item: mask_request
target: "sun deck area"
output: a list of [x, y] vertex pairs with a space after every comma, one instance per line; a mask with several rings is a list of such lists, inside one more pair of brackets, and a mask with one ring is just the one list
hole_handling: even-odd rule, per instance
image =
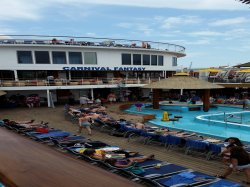
[[[205, 173], [209, 175], [215, 175], [222, 172], [226, 167], [220, 160], [207, 160], [203, 157], [197, 154], [187, 155], [182, 151], [177, 150], [173, 149], [167, 150], [164, 146], [156, 144], [149, 144], [145, 145], [138, 141], [134, 141], [128, 142], [127, 139], [128, 138], [111, 136], [107, 134], [94, 129], [93, 131], [93, 135], [88, 137], [92, 140], [97, 140], [105, 142], [111, 145], [116, 145], [128, 150], [135, 151], [145, 155], [149, 155], [153, 153], [157, 159], [179, 165], [201, 172]], [[58, 106], [55, 108], [48, 108], [44, 107], [29, 109], [24, 108], [10, 109], [1, 110], [1, 115], [5, 118], [16, 120], [25, 120], [34, 119], [37, 121], [44, 121], [49, 122], [50, 127], [52, 127], [60, 129], [74, 133], [76, 133], [78, 126], [64, 119], [64, 110], [63, 106]], [[119, 112], [119, 104], [113, 104], [111, 105], [107, 105], [108, 109], [108, 114], [112, 116], [117, 119], [121, 119], [122, 118], [127, 120], [138, 121], [143, 117], [134, 114], [130, 114]], [[233, 173], [228, 179], [232, 181], [240, 183], [244, 178], [244, 173]], [[9, 179], [15, 181], [14, 174], [8, 173]], [[46, 146], [48, 145], [37, 145], [40, 146], [45, 146], [46, 148], [44, 149], [53, 149]], [[59, 151], [53, 150], [57, 154], [64, 154]], [[87, 137], [87, 133], [83, 131], [82, 135]], [[48, 113], [53, 113], [53, 115], [48, 115]], [[13, 134], [16, 136], [20, 136], [19, 134]], [[24, 141], [33, 141], [27, 139]], [[37, 141], [33, 143], [39, 144]], [[26, 177], [29, 177], [28, 173]]]

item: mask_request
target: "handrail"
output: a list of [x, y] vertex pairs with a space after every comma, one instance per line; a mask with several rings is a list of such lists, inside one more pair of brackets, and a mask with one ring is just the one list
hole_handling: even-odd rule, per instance
[[[152, 79], [147, 78], [124, 78], [126, 79], [120, 78], [113, 78], [95, 77], [91, 77], [93, 78], [87, 77], [89, 78], [82, 78], [64, 79], [60, 78], [52, 80], [40, 79], [35, 79], [29, 80], [25, 79], [15, 80], [3, 80], [5, 79], [0, 80], [0, 87], [13, 87], [32, 86], [56, 86], [85, 85], [115, 85], [118, 87], [122, 87], [127, 84], [149, 84]], [[152, 80], [158, 81], [158, 78], [154, 79]]]
[[[94, 46], [113, 47], [138, 48], [155, 49], [167, 51], [172, 51], [180, 53], [185, 53], [185, 47], [178, 45], [170, 43], [159, 42], [151, 41], [133, 40], [129, 39], [123, 39], [105, 38], [91, 37], [73, 36], [51, 35], [53, 36], [47, 35], [0, 35], [3, 38], [4, 36], [8, 37], [5, 39], [1, 39], [0, 44], [44, 44], [67, 45], [83, 45]], [[84, 40], [89, 40], [87, 41], [81, 41], [81, 39]], [[42, 40], [40, 39], [38, 38], [42, 38]], [[67, 40], [62, 40], [65, 39]]]

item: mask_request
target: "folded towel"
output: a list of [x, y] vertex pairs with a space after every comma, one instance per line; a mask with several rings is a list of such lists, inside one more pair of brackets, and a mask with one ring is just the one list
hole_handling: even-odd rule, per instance
[[178, 176], [184, 177], [188, 179], [192, 179], [197, 176], [190, 172], [183, 172], [177, 175], [180, 175]]

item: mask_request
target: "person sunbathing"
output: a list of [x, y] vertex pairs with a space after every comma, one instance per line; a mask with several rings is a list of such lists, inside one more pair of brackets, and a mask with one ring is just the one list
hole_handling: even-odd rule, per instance
[[26, 121], [14, 121], [18, 124], [27, 124], [32, 123], [36, 120], [33, 119], [32, 120]]
[[145, 129], [145, 125], [143, 123], [139, 122], [138, 122], [134, 124], [134, 128], [139, 129]]
[[100, 119], [102, 122], [107, 123], [111, 123], [117, 121], [115, 120], [111, 117], [106, 115], [100, 115], [98, 119]]
[[106, 112], [106, 107], [102, 106], [97, 106], [90, 109], [91, 112], [99, 113]]
[[105, 159], [105, 162], [108, 163], [113, 166], [121, 168], [126, 168], [133, 165], [134, 163], [138, 163], [138, 162], [140, 163], [145, 161], [148, 160], [154, 159], [154, 155], [152, 153], [152, 155], [140, 157], [135, 157], [123, 159], [114, 159], [116, 158]]
[[183, 133], [176, 133], [174, 136], [185, 138], [192, 137], [192, 136], [196, 136], [198, 134], [194, 133], [190, 133], [192, 134], [185, 132], [181, 132]]
[[134, 156], [139, 153], [135, 152], [130, 152], [120, 149], [112, 151], [110, 151], [106, 150], [106, 151], [102, 149], [93, 149], [89, 148], [85, 150], [84, 150], [83, 154], [92, 158], [99, 160], [104, 160], [108, 158], [109, 157], [113, 157], [128, 158], [132, 156]]
[[197, 135], [196, 133], [191, 133], [191, 134], [186, 132], [180, 131], [171, 131], [168, 129], [164, 130], [163, 129], [163, 134], [164, 136], [171, 135], [179, 137], [185, 138]]
[[45, 123], [43, 121], [40, 123], [19, 123], [15, 125], [18, 125], [25, 128], [31, 128], [44, 127], [48, 127], [48, 123], [49, 122]]

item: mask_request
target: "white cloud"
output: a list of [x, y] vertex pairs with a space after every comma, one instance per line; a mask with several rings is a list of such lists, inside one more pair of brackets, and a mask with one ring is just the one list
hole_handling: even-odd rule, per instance
[[239, 2], [237, 2], [234, 0], [228, 1], [230, 0], [153, 0], [155, 1], [149, 0], [56, 0], [57, 2], [66, 3], [64, 4], [75, 3], [86, 3], [95, 4], [110, 5], [131, 6], [143, 7], [158, 8], [168, 8], [183, 9], [198, 10], [202, 9], [217, 10], [241, 10], [243, 9], [248, 10], [248, 7]]
[[119, 23], [117, 26], [122, 28], [129, 29], [133, 27], [133, 24], [124, 22], [123, 23]]
[[0, 33], [6, 33], [11, 34], [15, 33], [15, 31], [9, 28], [1, 28], [0, 26]]
[[0, 16], [0, 20], [10, 20], [25, 19], [36, 20], [40, 18], [39, 12], [41, 12], [39, 10], [43, 8], [42, 3], [39, 3], [39, 1], [36, 1], [34, 4], [34, 1], [30, 0], [1, 0], [1, 7]]
[[189, 41], [185, 42], [185, 45], [207, 45], [211, 43], [209, 39], [199, 39], [201, 40], [193, 41]]
[[250, 50], [250, 46], [248, 45], [241, 45], [239, 46], [235, 46], [227, 48], [231, 50], [233, 51], [240, 52], [249, 52]]
[[[161, 17], [162, 23], [162, 28], [164, 28], [168, 29], [176, 26], [181, 25], [181, 26], [189, 24], [189, 25], [192, 24], [196, 24], [201, 22], [201, 19], [199, 17], [191, 16], [181, 16], [177, 17], [170, 17], [162, 20], [162, 19]], [[158, 20], [160, 20], [159, 17]]]
[[152, 33], [153, 29], [151, 29], [149, 25], [140, 23], [130, 23], [125, 22], [117, 24], [117, 26], [125, 29], [129, 29], [133, 30], [134, 34], [142, 33], [146, 35], [150, 35]]
[[234, 0], [229, 1], [229, 0], [183, 0], [153, 0], [155, 1], [149, 0], [44, 0], [40, 1], [28, 0], [1, 0], [0, 20], [15, 20], [19, 19], [34, 20], [40, 19], [44, 16], [43, 13], [45, 11], [49, 8], [54, 8], [57, 12], [57, 8], [61, 6], [63, 7], [62, 11], [65, 13], [67, 12], [66, 8], [73, 7], [77, 7], [86, 10], [89, 6], [93, 5], [106, 5], [129, 6], [137, 7], [160, 8], [172, 8], [176, 9], [203, 10], [205, 9], [210, 10], [245, 10], [249, 11], [248, 6]]
[[85, 34], [88, 36], [91, 37], [96, 37], [96, 34], [94, 33], [89, 33], [91, 32]]
[[249, 22], [248, 19], [247, 19], [244, 17], [238, 17], [234, 18], [228, 19], [217, 20], [209, 24], [209, 25], [214, 26], [227, 26], [245, 23]]
[[193, 35], [200, 36], [219, 36], [224, 35], [224, 33], [212, 31], [200, 31], [196, 32], [192, 32], [188, 34], [190, 35], [192, 35], [195, 36]]

